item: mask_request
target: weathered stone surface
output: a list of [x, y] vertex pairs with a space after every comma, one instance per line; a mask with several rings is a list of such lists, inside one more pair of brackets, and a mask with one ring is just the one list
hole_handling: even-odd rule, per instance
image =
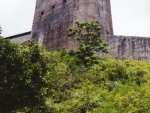
[[[67, 29], [70, 27], [75, 27], [74, 23], [77, 21], [81, 22], [82, 21], [87, 21], [96, 20], [100, 22], [102, 27], [103, 27], [103, 32], [105, 40], [109, 43], [109, 52], [113, 57], [124, 60], [125, 59], [129, 59], [150, 61], [150, 38], [143, 37], [125, 36], [114, 36], [113, 33], [112, 22], [111, 15], [110, 0], [37, 0], [37, 2], [34, 19], [33, 23], [32, 34], [32, 39], [33, 39], [39, 43], [39, 44], [44, 46], [48, 51], [56, 50], [60, 47], [64, 47], [67, 49], [74, 49], [78, 47], [78, 44], [76, 40], [68, 38], [66, 35]], [[27, 42], [31, 37], [30, 33], [26, 35], [22, 34], [24, 35], [20, 35], [9, 37], [10, 38], [12, 42], [16, 42], [20, 44]], [[104, 54], [98, 53], [100, 57]]]
[[35, 13], [33, 24], [32, 33], [32, 39], [33, 39], [39, 43], [39, 44], [44, 46], [47, 50], [56, 50], [61, 47], [65, 47], [66, 49], [70, 49], [77, 48], [78, 44], [76, 40], [68, 38], [66, 35], [67, 29], [74, 26], [75, 22], [79, 21], [79, 22], [83, 21], [87, 21], [96, 20], [100, 22], [103, 29], [103, 34], [113, 34], [112, 22], [111, 15], [110, 0], [37, 0], [36, 8]]
[[139, 60], [150, 61], [150, 38], [146, 37], [142, 37], [122, 36], [104, 36], [104, 38], [109, 44], [109, 48], [108, 46], [109, 52], [114, 58], [122, 59], [123, 60], [128, 59], [135, 60]]
[[[146, 37], [142, 37], [126, 36], [119, 36], [109, 35], [105, 35], [104, 38], [109, 44], [108, 48], [110, 55], [111, 55], [115, 58], [121, 59], [123, 60], [128, 59], [135, 60], [139, 60], [150, 61], [150, 38]], [[9, 39], [13, 42], [21, 44], [24, 44], [28, 42], [31, 38], [31, 34], [22, 34], [14, 36], [6, 38]], [[101, 56], [105, 54], [102, 53], [98, 53], [100, 57]]]
[[22, 45], [26, 44], [30, 39], [31, 41], [31, 32], [28, 32], [24, 33], [12, 36], [4, 38], [6, 39], [10, 39], [12, 41], [10, 42], [17, 43]]

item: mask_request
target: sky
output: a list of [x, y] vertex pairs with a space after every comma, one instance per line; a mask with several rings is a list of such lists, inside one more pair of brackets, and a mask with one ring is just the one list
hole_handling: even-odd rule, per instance
[[[111, 5], [112, 15], [114, 34], [116, 35], [133, 36], [137, 36], [150, 37], [150, 0], [111, 0]], [[22, 33], [29, 31], [31, 31], [35, 8], [36, 0], [0, 0], [0, 24], [2, 28], [2, 34], [5, 38], [6, 37]]]

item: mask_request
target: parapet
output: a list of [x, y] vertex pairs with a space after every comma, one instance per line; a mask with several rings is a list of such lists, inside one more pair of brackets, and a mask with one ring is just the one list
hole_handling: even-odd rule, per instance
[[30, 31], [28, 32], [27, 32], [15, 35], [8, 37], [4, 38], [6, 39], [10, 39], [12, 41], [10, 42], [17, 43], [22, 45], [26, 44], [30, 39], [31, 41], [31, 31]]
[[[134, 60], [139, 60], [150, 61], [150, 37], [143, 37], [127, 36], [118, 36], [110, 35], [108, 36], [104, 36], [104, 38], [108, 43], [109, 44], [108, 48], [110, 55], [111, 55], [115, 58], [117, 58], [123, 60], [127, 59]], [[102, 56], [102, 53], [99, 53], [100, 56]]]

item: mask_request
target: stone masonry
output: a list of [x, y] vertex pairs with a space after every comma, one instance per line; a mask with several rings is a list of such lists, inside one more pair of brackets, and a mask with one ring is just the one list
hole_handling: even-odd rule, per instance
[[[78, 43], [75, 39], [71, 39], [66, 36], [67, 29], [70, 27], [74, 27], [77, 21], [81, 22], [95, 20], [99, 21], [101, 25], [103, 30], [102, 30], [104, 37], [104, 38], [109, 44], [108, 49], [110, 54], [115, 58], [122, 59], [122, 60], [126, 59], [141, 60], [150, 61], [150, 38], [148, 37], [123, 36], [117, 36], [113, 35], [113, 31], [111, 13], [110, 0], [37, 0], [32, 30], [31, 32], [24, 33], [19, 35], [11, 36], [13, 37], [8, 37], [12, 42], [16, 42], [20, 44], [22, 44], [26, 43], [29, 39], [33, 39], [45, 48], [50, 51], [53, 51], [58, 49], [59, 48], [64, 47], [69, 50], [74, 49], [78, 47]], [[99, 56], [100, 56], [104, 54], [98, 52]]]
[[73, 49], [78, 47], [78, 44], [76, 40], [68, 38], [66, 35], [67, 29], [70, 27], [74, 27], [75, 22], [83, 22], [87, 21], [96, 20], [100, 22], [103, 29], [103, 33], [106, 34], [113, 34], [112, 22], [111, 15], [110, 0], [37, 0], [34, 19], [33, 23], [32, 34], [32, 39], [33, 39], [41, 45], [42, 45], [48, 50], [56, 50], [61, 47], [65, 47], [67, 49]]
[[[121, 36], [109, 35], [105, 35], [104, 38], [108, 43], [109, 44], [108, 49], [109, 53], [115, 58], [121, 59], [123, 60], [128, 59], [135, 60], [139, 60], [150, 61], [150, 38], [146, 37], [142, 37], [126, 36]], [[8, 40], [9, 38], [12, 42], [16, 42], [20, 44], [25, 44], [28, 40], [32, 39], [30, 38], [30, 34], [25, 34], [27, 35], [20, 35], [7, 38]], [[101, 56], [103, 55], [102, 53], [98, 53], [100, 57]]]
[[104, 38], [108, 43], [109, 44], [108, 49], [110, 54], [115, 58], [121, 59], [123, 60], [128, 59], [135, 60], [139, 60], [150, 61], [150, 38], [146, 37], [142, 37], [128, 36], [115, 36], [109, 35], [111, 36], [104, 36]]
[[6, 39], [10, 39], [12, 41], [10, 42], [17, 43], [18, 43], [22, 45], [26, 44], [30, 39], [31, 41], [31, 31], [27, 32], [19, 34], [12, 36], [4, 38]]

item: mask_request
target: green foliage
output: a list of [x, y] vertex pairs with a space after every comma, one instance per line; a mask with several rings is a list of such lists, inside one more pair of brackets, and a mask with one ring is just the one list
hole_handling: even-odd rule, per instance
[[[54, 81], [49, 87], [49, 94], [47, 95], [46, 102], [48, 112], [53, 113], [110, 113], [108, 112], [117, 113], [125, 113], [130, 112], [143, 113], [149, 113], [150, 106], [149, 99], [150, 96], [149, 91], [150, 79], [150, 64], [145, 62], [139, 61], [128, 61], [130, 60], [122, 61], [118, 60], [109, 58], [102, 59], [104, 60], [99, 60], [99, 64], [94, 65], [90, 67], [86, 67], [78, 66], [75, 68], [71, 68], [63, 60], [61, 62], [65, 63], [57, 63], [54, 67], [55, 72], [55, 76], [53, 72], [48, 76], [53, 76], [51, 80]], [[55, 52], [53, 54], [57, 55], [59, 59], [61, 53]], [[70, 54], [66, 53], [66, 54], [67, 56]], [[60, 60], [56, 60], [58, 61], [60, 62]]]
[[0, 39], [0, 97], [4, 97], [0, 99], [0, 105], [1, 107], [0, 112], [3, 113], [11, 113], [9, 112], [27, 108], [32, 108], [27, 110], [26, 112], [29, 111], [34, 108], [39, 108], [36, 110], [41, 110], [43, 105], [44, 105], [44, 100], [43, 95], [41, 90], [45, 87], [45, 81], [43, 80], [48, 71], [47, 64], [47, 57], [44, 52], [43, 49], [33, 42], [29, 42], [29, 44], [23, 47], [17, 44], [13, 44], [9, 41], [5, 39]]
[[1, 26], [0, 27], [0, 36], [2, 32]]
[[94, 53], [97, 52], [101, 51], [107, 53], [107, 49], [106, 48], [108, 45], [104, 39], [102, 37], [100, 24], [96, 21], [92, 21], [90, 22], [76, 22], [77, 28], [72, 28], [68, 29], [68, 35], [69, 37], [73, 37], [77, 39], [79, 42], [79, 48], [75, 51], [74, 52], [75, 56], [76, 55], [78, 59], [78, 64], [82, 64], [86, 66], [91, 66], [93, 64], [99, 63], [97, 62], [98, 56]]
[[27, 44], [29, 45], [21, 46], [17, 44], [13, 44], [9, 41], [5, 39], [0, 39], [0, 106], [0, 113], [150, 113], [150, 71], [150, 63], [148, 62], [127, 60], [123, 61], [111, 58], [104, 57], [100, 59], [97, 59], [97, 63], [90, 66], [77, 65], [78, 58], [69, 52], [64, 49], [57, 51], [51, 52], [47, 52], [40, 47], [35, 43], [31, 41]]
[[[54, 88], [50, 88], [51, 92], [46, 100], [47, 108], [50, 113], [110, 113], [108, 112], [115, 113], [125, 113], [130, 112], [143, 113], [149, 113], [150, 106], [149, 99], [150, 95], [149, 90], [150, 76], [150, 67], [149, 63], [147, 63], [140, 61], [122, 61], [109, 58], [110, 59], [99, 60], [99, 64], [94, 65], [88, 69], [84, 67], [79, 66], [73, 70], [71, 68], [66, 74], [66, 65], [60, 66], [64, 68], [57, 67], [64, 75], [59, 78], [55, 77], [55, 84]], [[64, 77], [66, 85], [64, 85], [64, 81], [62, 81]], [[61, 80], [56, 86], [56, 84], [60, 79]], [[67, 74], [67, 80], [65, 78]]]

